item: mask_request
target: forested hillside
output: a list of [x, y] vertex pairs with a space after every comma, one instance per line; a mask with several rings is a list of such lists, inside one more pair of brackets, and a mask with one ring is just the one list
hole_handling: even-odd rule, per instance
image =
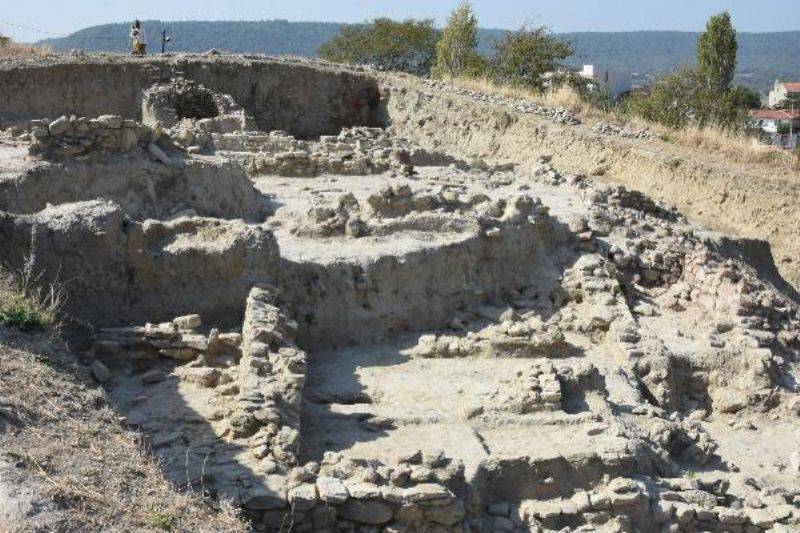
[[[222, 51], [244, 53], [287, 54], [313, 57], [320, 46], [338, 33], [343, 24], [320, 22], [293, 22], [275, 20], [267, 21], [176, 22], [144, 21], [150, 40], [150, 51], [160, 51], [160, 32], [164, 27], [172, 38], [167, 50], [176, 51], [200, 52], [215, 48]], [[576, 52], [569, 62], [575, 66], [591, 63], [640, 74], [643, 78], [693, 61], [697, 34], [688, 32], [648, 32], [603, 32], [558, 34], [562, 38], [574, 44]], [[736, 82], [764, 91], [777, 79], [800, 79], [800, 31], [772, 33], [739, 33], [739, 65]], [[115, 51], [119, 52], [128, 50], [128, 23], [89, 27], [63, 38], [41, 41], [57, 50]], [[480, 33], [479, 52], [491, 54], [491, 41], [501, 36], [505, 30], [482, 29]]]

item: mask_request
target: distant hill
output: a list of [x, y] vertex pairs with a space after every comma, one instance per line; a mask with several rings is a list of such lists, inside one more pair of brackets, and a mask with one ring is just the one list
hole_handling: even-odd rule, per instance
[[[344, 24], [319, 22], [290, 22], [282, 20], [265, 21], [222, 21], [216, 22], [196, 21], [176, 22], [144, 21], [152, 51], [160, 51], [160, 29], [166, 28], [173, 41], [167, 45], [169, 51], [202, 52], [214, 48], [223, 51], [238, 53], [258, 53], [314, 57], [319, 46], [337, 34]], [[640, 74], [644, 78], [693, 61], [697, 34], [689, 32], [643, 32], [590, 32], [557, 34], [561, 38], [574, 44], [576, 52], [570, 61], [575, 66], [588, 63]], [[770, 88], [775, 79], [800, 79], [800, 31], [768, 33], [739, 33], [739, 64], [736, 82], [764, 91]], [[75, 49], [122, 52], [128, 50], [129, 23], [121, 23], [89, 27], [62, 38], [40, 41], [60, 51]], [[481, 29], [479, 50], [483, 53], [491, 53], [491, 41], [501, 36], [506, 30]]]

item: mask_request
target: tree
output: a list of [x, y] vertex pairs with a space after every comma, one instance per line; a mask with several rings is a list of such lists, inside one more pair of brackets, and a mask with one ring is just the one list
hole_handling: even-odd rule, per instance
[[10, 38], [2, 34], [0, 34], [0, 48], [3, 48], [9, 46], [11, 42]]
[[697, 45], [697, 68], [699, 80], [703, 90], [700, 96], [701, 100], [696, 107], [703, 110], [697, 117], [701, 123], [715, 122], [721, 125], [726, 125], [731, 122], [731, 116], [735, 114], [736, 110], [731, 108], [733, 100], [729, 94], [731, 89], [736, 67], [736, 59], [738, 47], [736, 33], [734, 29], [728, 12], [724, 12], [711, 17], [706, 26], [706, 31], [699, 37]]
[[480, 58], [476, 51], [478, 42], [477, 21], [469, 2], [464, 1], [452, 12], [436, 46], [436, 61], [433, 71], [435, 77], [455, 77], [469, 73], [474, 74], [475, 67], [481, 63]]
[[492, 44], [495, 54], [489, 59], [489, 70], [492, 77], [497, 83], [523, 86], [527, 88], [540, 90], [544, 88], [543, 77], [545, 73], [556, 71], [561, 65], [562, 61], [573, 54], [573, 49], [570, 44], [557, 39], [551, 36], [545, 27], [530, 28], [524, 27], [515, 32], [508, 33], [501, 39]]
[[432, 20], [419, 20], [409, 19], [399, 22], [384, 18], [378, 18], [371, 22], [343, 27], [338, 35], [320, 47], [318, 53], [324, 59], [335, 62], [359, 64], [372, 64], [381, 69], [405, 71], [420, 75], [429, 73], [433, 62], [435, 47], [439, 33], [434, 27]]
[[697, 62], [700, 78], [706, 90], [719, 95], [728, 92], [731, 88], [735, 72], [738, 46], [736, 32], [732, 24], [729, 12], [724, 12], [711, 17], [706, 26], [706, 31], [699, 37], [697, 47]]

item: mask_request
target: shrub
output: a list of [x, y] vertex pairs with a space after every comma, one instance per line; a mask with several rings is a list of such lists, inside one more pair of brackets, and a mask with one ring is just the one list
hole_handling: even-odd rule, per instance
[[9, 37], [0, 35], [0, 59], [18, 59], [32, 57], [39, 57], [46, 56], [52, 53], [52, 49], [46, 46], [27, 45], [13, 42]]
[[674, 128], [682, 128], [687, 126], [693, 118], [697, 116], [697, 108], [700, 101], [700, 87], [695, 69], [684, 67], [673, 72], [656, 78], [646, 91], [631, 94], [622, 104], [621, 108], [625, 112]]
[[[15, 271], [0, 266], [0, 324], [24, 330], [28, 330], [52, 327], [56, 326], [59, 313], [64, 302], [64, 294], [63, 287], [56, 283], [44, 284], [40, 276], [35, 273], [35, 256], [32, 252], [26, 260], [22, 269]], [[35, 249], [35, 234], [31, 243], [31, 250]]]
[[149, 526], [163, 531], [172, 531], [177, 526], [178, 522], [177, 517], [171, 513], [161, 512], [153, 512], [149, 518], [148, 523]]

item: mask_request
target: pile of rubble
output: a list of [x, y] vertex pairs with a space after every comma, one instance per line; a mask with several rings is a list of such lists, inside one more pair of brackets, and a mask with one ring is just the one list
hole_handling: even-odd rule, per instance
[[641, 139], [652, 139], [656, 137], [649, 129], [645, 128], [634, 129], [629, 127], [622, 127], [601, 122], [597, 122], [592, 128], [593, 131], [606, 135], [612, 135], [626, 138]]
[[549, 107], [526, 99], [506, 97], [494, 94], [490, 94], [464, 88], [442, 82], [430, 80], [423, 80], [426, 86], [433, 89], [440, 89], [444, 88], [451, 92], [474, 99], [478, 101], [502, 107], [518, 113], [533, 114], [544, 117], [554, 123], [562, 125], [580, 125], [581, 121], [568, 109], [561, 107]]

